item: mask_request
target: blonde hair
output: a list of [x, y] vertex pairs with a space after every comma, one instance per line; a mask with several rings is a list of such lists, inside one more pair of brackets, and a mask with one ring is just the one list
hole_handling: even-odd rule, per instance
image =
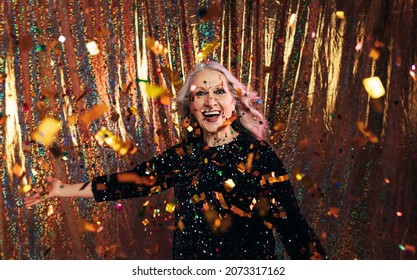
[[236, 108], [238, 115], [237, 120], [232, 124], [233, 128], [239, 132], [244, 132], [246, 131], [250, 133], [259, 140], [266, 140], [266, 135], [269, 129], [268, 122], [263, 114], [255, 107], [260, 100], [256, 92], [252, 91], [248, 91], [247, 87], [244, 85], [236, 78], [223, 66], [220, 63], [213, 61], [199, 64], [187, 75], [183, 86], [177, 93], [176, 97], [172, 100], [174, 104], [173, 111], [178, 113], [181, 121], [186, 117], [191, 118], [190, 105], [190, 89], [193, 78], [197, 73], [209, 70], [213, 70], [222, 73], [228, 82], [228, 88], [232, 95], [236, 101]]

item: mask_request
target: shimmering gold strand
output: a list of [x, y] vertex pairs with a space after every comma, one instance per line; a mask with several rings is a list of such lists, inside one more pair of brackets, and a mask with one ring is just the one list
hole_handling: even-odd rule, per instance
[[[19, 0], [0, 2], [0, 22], [5, 23], [0, 39], [0, 113], [8, 115], [1, 127], [1, 151], [0, 242], [0, 259], [99, 259], [103, 258], [158, 259], [171, 257], [172, 216], [164, 209], [173, 199], [172, 190], [150, 198], [150, 206], [142, 206], [149, 198], [100, 204], [86, 199], [54, 199], [27, 210], [23, 208], [16, 177], [11, 169], [14, 162], [20, 162], [26, 171], [25, 180], [34, 187], [45, 185], [45, 177], [51, 174], [72, 182], [88, 181], [91, 177], [132, 167], [155, 153], [154, 134], [161, 133], [160, 150], [178, 141], [178, 128], [169, 108], [146, 96], [145, 82], [165, 86], [175, 94], [171, 82], [160, 72], [161, 66], [167, 65], [183, 77], [198, 59], [197, 54], [206, 44], [216, 40], [222, 44], [208, 57], [222, 62], [261, 95], [264, 109], [276, 130], [271, 139], [287, 165], [304, 213], [322, 239], [331, 258], [354, 259], [415, 259], [416, 255], [408, 251], [402, 251], [398, 245], [417, 246], [413, 189], [417, 162], [416, 137], [416, 81], [410, 76], [411, 66], [416, 64], [413, 23], [417, 15], [411, 1], [393, 1], [392, 11], [380, 9], [382, 1], [347, 3], [344, 20], [335, 18], [334, 1], [221, 1], [221, 16], [204, 22], [197, 10], [210, 7], [211, 1], [140, 1], [136, 0], [120, 1]], [[30, 141], [30, 134], [47, 114], [64, 121], [56, 140], [63, 153], [56, 157], [49, 148]], [[91, 136], [103, 126], [122, 138], [136, 141], [140, 153], [123, 157], [94, 141]], [[380, 104], [369, 101], [360, 80], [373, 74], [382, 76], [387, 92]], [[100, 101], [112, 106], [111, 112], [86, 126], [76, 120], [79, 116]], [[354, 141], [358, 133], [356, 123], [363, 120], [379, 138], [379, 143], [360, 146]], [[170, 52], [165, 56], [150, 53], [145, 44], [148, 36], [164, 43]], [[386, 40], [379, 60], [373, 61], [367, 56], [376, 40]], [[97, 41], [100, 53], [94, 57], [87, 52], [86, 42]], [[81, 220], [96, 226], [96, 232], [88, 232], [76, 227]], [[56, 45], [57, 52], [52, 53], [48, 46], [62, 34], [67, 40]], [[293, 12], [297, 15], [295, 25], [290, 27], [287, 20]], [[76, 116], [75, 125], [70, 128], [68, 123], [70, 114]], [[129, 117], [127, 108], [136, 107], [137, 114]], [[129, 92], [122, 92], [123, 84], [130, 85]], [[115, 122], [112, 118], [112, 112], [120, 116]], [[389, 38], [381, 38], [381, 28]], [[145, 226], [141, 221], [146, 218], [150, 223]], [[294, 179], [298, 171], [302, 181]], [[330, 208], [340, 210], [338, 216]], [[55, 92], [55, 97], [44, 97]]]

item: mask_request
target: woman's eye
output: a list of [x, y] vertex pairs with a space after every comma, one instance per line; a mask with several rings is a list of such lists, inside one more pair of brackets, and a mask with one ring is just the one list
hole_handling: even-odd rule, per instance
[[203, 96], [207, 93], [203, 91], [199, 91], [194, 94], [197, 96]]
[[219, 89], [214, 93], [219, 94], [224, 94], [225, 92], [223, 89]]

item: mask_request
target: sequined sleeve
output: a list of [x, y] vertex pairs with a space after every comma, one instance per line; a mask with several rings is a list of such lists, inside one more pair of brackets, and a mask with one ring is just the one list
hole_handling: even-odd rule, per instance
[[178, 151], [185, 143], [180, 143], [148, 161], [146, 161], [129, 171], [117, 173], [96, 177], [92, 181], [92, 190], [94, 195], [94, 199], [99, 202], [104, 201], [111, 201], [121, 199], [145, 196], [151, 195], [162, 191], [173, 186], [175, 180], [175, 176], [181, 172], [182, 156]]
[[289, 256], [293, 259], [309, 259], [318, 252], [324, 258], [326, 258], [326, 254], [319, 239], [309, 225], [305, 218], [301, 213], [300, 209], [287, 173], [282, 162], [273, 149], [266, 144], [262, 149], [259, 167], [264, 170], [261, 180], [261, 190], [259, 200], [267, 200], [269, 206], [269, 210], [264, 218], [264, 224], [268, 227], [277, 232], [283, 243]]

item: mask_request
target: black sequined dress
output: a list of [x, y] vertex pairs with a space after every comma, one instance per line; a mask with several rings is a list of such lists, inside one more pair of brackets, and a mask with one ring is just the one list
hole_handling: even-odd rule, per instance
[[92, 188], [96, 201], [106, 201], [150, 195], [173, 187], [176, 201], [175, 214], [176, 231], [174, 231], [173, 254], [174, 259], [277, 259], [276, 248], [276, 234], [280, 237], [291, 259], [308, 259], [316, 252], [325, 257], [325, 253], [319, 240], [301, 213], [287, 174], [275, 151], [265, 141], [259, 141], [247, 134], [241, 133], [232, 142], [216, 147], [205, 146], [202, 138], [190, 137], [159, 155], [127, 172], [97, 177], [92, 180]]

